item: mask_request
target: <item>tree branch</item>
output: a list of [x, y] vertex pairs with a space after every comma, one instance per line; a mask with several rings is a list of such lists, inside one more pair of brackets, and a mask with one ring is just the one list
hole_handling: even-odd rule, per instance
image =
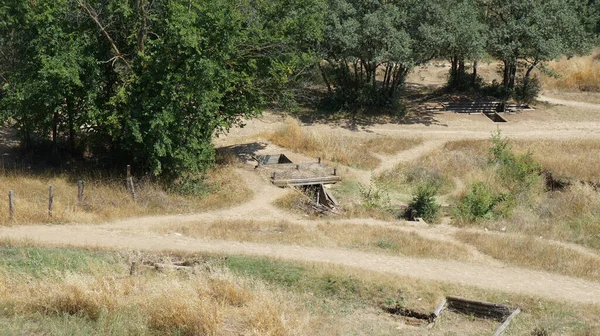
[[132, 70], [130, 63], [123, 57], [116, 44], [112, 38], [105, 29], [99, 19], [97, 14], [94, 9], [89, 6], [83, 1], [79, 1], [79, 5], [86, 11], [88, 15], [96, 24], [102, 32], [111, 45], [112, 48], [116, 55], [115, 57], [122, 60], [125, 64], [127, 66], [128, 70]]

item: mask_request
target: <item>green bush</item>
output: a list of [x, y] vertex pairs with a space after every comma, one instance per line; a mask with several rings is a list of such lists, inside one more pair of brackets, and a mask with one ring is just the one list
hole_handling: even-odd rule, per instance
[[539, 164], [534, 161], [531, 151], [521, 156], [514, 154], [510, 145], [508, 139], [503, 139], [499, 130], [492, 135], [492, 143], [490, 163], [496, 165], [496, 174], [504, 186], [508, 189], [511, 194], [515, 195], [519, 193], [529, 191], [533, 185], [541, 181], [541, 168]]
[[500, 130], [492, 135], [492, 144], [489, 161], [493, 168], [493, 183], [476, 182], [471, 185], [467, 194], [460, 200], [457, 212], [458, 217], [463, 220], [472, 221], [507, 216], [515, 206], [524, 200], [529, 199], [535, 189], [535, 185], [541, 183], [541, 167], [533, 160], [531, 152], [521, 155], [517, 155], [513, 152], [508, 140], [501, 137]]
[[437, 219], [440, 206], [436, 202], [435, 197], [440, 187], [432, 183], [427, 183], [419, 186], [411, 201], [408, 205], [407, 214], [411, 217], [421, 217], [426, 221], [432, 223]]
[[469, 191], [460, 201], [457, 211], [457, 216], [463, 220], [470, 221], [475, 221], [479, 219], [491, 219], [494, 214], [494, 208], [501, 202], [505, 200], [506, 196], [498, 193], [488, 184], [481, 182], [475, 182], [470, 186]]

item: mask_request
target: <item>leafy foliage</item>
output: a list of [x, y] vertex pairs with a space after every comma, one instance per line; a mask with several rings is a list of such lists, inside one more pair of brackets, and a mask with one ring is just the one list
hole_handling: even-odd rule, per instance
[[363, 207], [370, 209], [379, 209], [388, 210], [391, 208], [390, 199], [389, 195], [383, 190], [378, 188], [372, 183], [368, 186], [365, 186], [359, 183], [359, 192], [361, 196]]
[[468, 221], [474, 221], [480, 219], [491, 219], [493, 216], [493, 211], [498, 204], [504, 200], [504, 195], [498, 193], [488, 184], [481, 182], [475, 182], [470, 187], [468, 192], [460, 201], [457, 211], [458, 218]]
[[407, 210], [409, 214], [416, 214], [416, 217], [421, 217], [428, 222], [433, 223], [437, 218], [440, 207], [436, 202], [436, 196], [438, 192], [439, 186], [433, 183], [426, 183], [419, 186], [418, 187], [415, 194], [410, 202], [409, 202]]
[[3, 51], [0, 66], [6, 97], [1, 101], [3, 114], [30, 144], [34, 140], [52, 139], [54, 152], [64, 139], [72, 152], [110, 152], [112, 164], [133, 163], [139, 170], [171, 181], [183, 176], [202, 174], [214, 161], [212, 137], [259, 113], [261, 106], [284, 98], [295, 79], [309, 65], [314, 63], [314, 53], [310, 50], [320, 39], [323, 8], [319, 0], [310, 2], [291, 0], [279, 2], [227, 1], [210, 2], [177, 0], [165, 2], [134, 1], [64, 0], [40, 3], [10, 0], [0, 7], [0, 37]]
[[460, 200], [457, 212], [458, 217], [467, 221], [474, 221], [480, 219], [488, 219], [508, 215], [521, 199], [528, 199], [535, 186], [541, 185], [541, 167], [534, 161], [530, 152], [523, 155], [518, 155], [513, 152], [508, 139], [503, 139], [499, 130], [492, 135], [492, 145], [490, 149], [490, 158], [489, 162], [493, 169], [494, 176], [487, 182], [476, 181], [471, 185], [467, 194]]

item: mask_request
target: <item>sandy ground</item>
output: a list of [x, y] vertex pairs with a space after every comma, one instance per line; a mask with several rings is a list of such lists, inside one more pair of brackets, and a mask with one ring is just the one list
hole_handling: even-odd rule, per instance
[[[306, 219], [301, 215], [288, 213], [273, 206], [272, 202], [286, 192], [269, 184], [268, 176], [256, 173], [250, 160], [246, 166], [238, 169], [240, 176], [254, 192], [254, 197], [246, 203], [229, 209], [183, 216], [163, 216], [127, 219], [98, 225], [70, 225], [56, 226], [44, 225], [0, 227], [0, 237], [59, 246], [79, 246], [139, 250], [171, 250], [264, 256], [290, 260], [328, 263], [422, 279], [445, 281], [489, 289], [583, 303], [600, 303], [600, 284], [548, 273], [510, 267], [472, 251], [476, 262], [461, 262], [411, 258], [345, 250], [283, 245], [273, 245], [189, 238], [181, 236], [156, 233], [152, 228], [163, 224], [244, 220], [285, 220], [315, 226], [319, 221]], [[344, 167], [344, 172], [355, 175], [360, 182], [368, 183], [372, 174], [387, 170], [402, 162], [413, 160], [440, 148], [448, 141], [463, 139], [486, 139], [499, 128], [505, 136], [514, 139], [600, 139], [600, 111], [597, 104], [563, 101], [541, 97], [552, 104], [562, 104], [568, 108], [545, 108], [505, 116], [508, 123], [496, 124], [483, 115], [466, 115], [439, 113], [415, 116], [409, 124], [364, 124], [351, 128], [344, 124], [307, 124], [303, 127], [320, 132], [334, 131], [351, 136], [365, 137], [386, 136], [423, 138], [425, 142], [414, 148], [391, 156], [378, 155], [382, 160], [381, 166], [371, 172]], [[259, 135], [283, 125], [283, 116], [275, 113], [265, 113], [261, 118], [249, 121], [246, 127], [233, 129], [228, 136], [217, 138], [214, 143], [220, 147], [229, 147], [242, 154], [251, 155], [284, 153], [295, 163], [315, 160], [265, 142]], [[442, 225], [432, 228], [422, 224], [407, 222], [383, 222], [371, 219], [337, 220], [349, 225], [381, 225], [392, 226], [408, 232], [415, 231], [429, 238], [450, 241], [454, 228]], [[591, 118], [576, 118], [568, 112], [571, 107], [581, 113]]]

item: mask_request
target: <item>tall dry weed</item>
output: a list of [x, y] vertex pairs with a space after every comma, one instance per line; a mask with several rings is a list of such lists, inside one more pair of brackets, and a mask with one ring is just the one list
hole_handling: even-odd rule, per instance
[[[53, 223], [83, 223], [98, 222], [125, 217], [175, 213], [186, 213], [216, 209], [238, 204], [250, 198], [253, 192], [242, 184], [234, 168], [230, 166], [225, 167], [221, 166], [209, 172], [207, 182], [212, 188], [206, 196], [183, 196], [166, 191], [162, 186], [151, 182], [136, 181], [137, 202], [134, 202], [123, 181], [111, 179], [82, 178], [85, 182], [83, 203], [77, 203], [77, 180], [68, 175], [50, 176], [40, 176], [17, 172], [5, 173], [0, 179], [0, 191], [15, 190], [15, 221], [9, 221], [8, 204], [0, 207], [0, 225], [12, 224]], [[49, 200], [49, 185], [53, 185], [54, 192], [53, 211], [51, 217], [48, 210]], [[235, 187], [235, 194], [229, 191]]]
[[273, 292], [257, 281], [234, 276], [224, 270], [212, 273], [197, 270], [196, 274], [148, 274], [129, 277], [115, 276], [88, 276], [70, 273], [66, 277], [26, 282], [1, 282], [3, 294], [0, 298], [0, 305], [12, 307], [14, 313], [23, 316], [36, 313], [51, 316], [71, 315], [94, 321], [118, 321], [117, 316], [132, 312], [141, 317], [135, 323], [140, 323], [139, 330], [151, 330], [150, 334], [215, 335], [231, 332], [246, 335], [302, 335], [307, 325], [308, 314], [297, 307], [292, 296]]
[[557, 61], [550, 62], [547, 67], [554, 72], [559, 77], [540, 76], [544, 88], [562, 91], [583, 91], [600, 92], [600, 50], [595, 50], [591, 55], [568, 58], [563, 58]]

